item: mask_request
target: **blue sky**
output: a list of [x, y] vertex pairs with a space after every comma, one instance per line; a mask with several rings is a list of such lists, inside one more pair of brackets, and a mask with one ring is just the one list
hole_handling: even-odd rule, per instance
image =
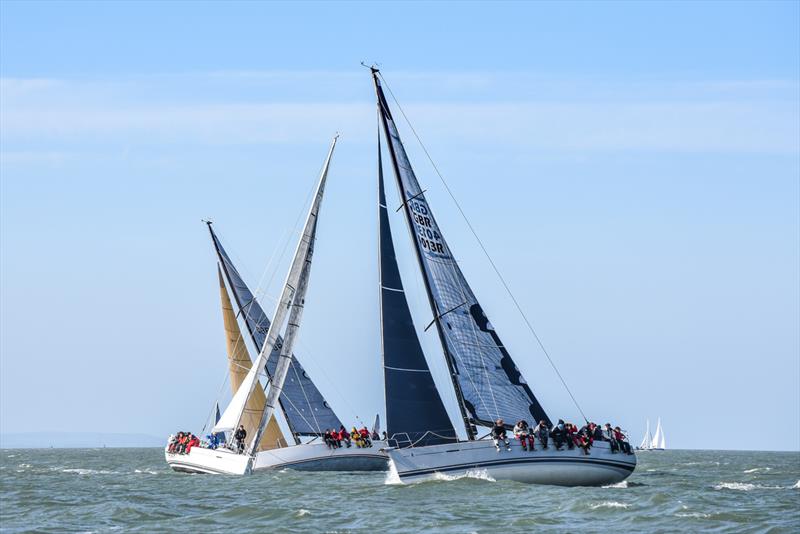
[[[590, 418], [617, 421], [639, 438], [646, 418], [662, 417], [671, 447], [800, 449], [800, 146], [800, 4], [791, 2], [480, 4], [68, 3], [0, 2], [0, 431], [99, 431], [165, 434], [178, 427], [198, 430], [224, 383], [226, 367], [213, 252], [200, 218], [210, 217], [243, 273], [270, 307], [289, 258], [281, 255], [336, 130], [342, 132], [322, 213], [318, 247], [298, 354], [342, 418], [370, 420], [383, 404], [377, 311], [374, 94], [362, 60], [377, 63]], [[578, 417], [406, 125], [401, 123], [409, 153], [444, 232], [493, 323], [551, 417]], [[397, 213], [395, 239], [417, 326], [431, 319], [402, 220]], [[447, 378], [434, 329], [421, 335], [435, 376], [444, 390]], [[746, 423], [775, 429], [768, 443], [723, 436]]]

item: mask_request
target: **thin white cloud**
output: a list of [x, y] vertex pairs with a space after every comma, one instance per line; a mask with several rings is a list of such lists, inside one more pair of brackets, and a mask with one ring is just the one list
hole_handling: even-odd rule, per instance
[[[639, 82], [615, 86], [606, 82], [582, 81], [580, 92], [564, 81], [536, 81], [529, 75], [474, 73], [398, 73], [393, 76], [408, 97], [404, 109], [428, 142], [447, 141], [470, 144], [523, 146], [532, 149], [580, 151], [601, 150], [703, 151], [790, 154], [800, 153], [800, 105], [795, 97], [796, 83], [777, 80], [691, 82], [670, 84]], [[0, 132], [4, 153], [24, 144], [26, 151], [59, 152], [66, 146], [101, 144], [137, 144], [170, 143], [197, 144], [297, 143], [343, 131], [349, 139], [368, 142], [374, 137], [374, 110], [365, 73], [357, 72], [221, 72], [124, 80], [94, 80], [0, 79]], [[444, 100], [439, 95], [459, 92], [475, 95], [472, 101]], [[516, 86], [531, 90], [497, 91], [511, 78]], [[435, 85], [438, 96], [428, 99]]]

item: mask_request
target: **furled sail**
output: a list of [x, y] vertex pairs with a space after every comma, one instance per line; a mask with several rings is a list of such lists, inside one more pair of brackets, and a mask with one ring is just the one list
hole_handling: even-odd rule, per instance
[[[240, 387], [252, 365], [246, 346], [236, 319], [220, 267], [218, 273], [227, 351], [229, 364], [230, 382], [234, 394]], [[265, 395], [262, 388], [258, 386], [247, 402], [242, 416], [241, 423], [249, 435], [253, 435], [261, 417], [265, 404]], [[273, 416], [270, 420], [260, 442], [258, 450], [266, 450], [287, 446], [286, 441], [277, 422]], [[215, 423], [216, 425], [220, 418], [219, 409], [217, 404]]]
[[373, 77], [377, 94], [378, 106], [404, 209], [428, 292], [430, 304], [462, 409], [468, 434], [473, 437], [472, 423], [489, 425], [501, 417], [509, 427], [520, 419], [551, 422], [526, 382], [479, 304], [451, 252], [435, 219], [408, 159], [376, 72], [373, 68]]
[[397, 441], [399, 445], [431, 445], [457, 440], [456, 434], [435, 384], [415, 330], [396, 260], [385, 198], [380, 142], [378, 147], [379, 225], [381, 332], [386, 404], [387, 432], [390, 438]]
[[[293, 358], [280, 401], [280, 406], [284, 413], [291, 432], [298, 435], [320, 435], [330, 428], [339, 428], [341, 422], [297, 359]], [[237, 305], [237, 315], [241, 314], [255, 346], [260, 349], [263, 345], [271, 322], [235, 267], [210, 224], [209, 230], [221, 265]], [[268, 376], [272, 376], [277, 365], [278, 353], [283, 341], [279, 337], [276, 349], [270, 354], [266, 368]]]

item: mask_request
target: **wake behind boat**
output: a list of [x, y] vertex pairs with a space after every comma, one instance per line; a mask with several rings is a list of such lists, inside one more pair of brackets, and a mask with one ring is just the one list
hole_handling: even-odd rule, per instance
[[[215, 418], [209, 446], [200, 446], [198, 439], [188, 444], [169, 442], [164, 452], [167, 462], [175, 471], [201, 473], [246, 474], [261, 470], [286, 467], [302, 470], [335, 471], [374, 471], [387, 469], [387, 455], [382, 449], [386, 443], [354, 435], [353, 440], [291, 351], [299, 326], [310, 269], [318, 214], [331, 157], [336, 143], [335, 137], [329, 151], [294, 259], [273, 322], [269, 320], [237, 271], [209, 223], [208, 227], [219, 259], [218, 271], [231, 379], [234, 396], [223, 415]], [[257, 361], [252, 365], [236, 316], [242, 317], [253, 343], [260, 351]], [[274, 416], [276, 404], [289, 427], [294, 444], [289, 447]], [[337, 440], [321, 439], [335, 429], [342, 429]], [[271, 387], [266, 397], [258, 378], [267, 379]], [[289, 312], [285, 339], [277, 334]], [[226, 281], [238, 308], [236, 314], [226, 288]], [[311, 437], [311, 441], [303, 443], [300, 437]]]
[[[614, 484], [627, 478], [636, 467], [636, 458], [620, 428], [601, 430], [588, 422], [581, 430], [560, 420], [554, 426], [495, 331], [452, 254], [412, 168], [384, 94], [377, 68], [371, 68], [377, 99], [378, 114], [402, 204], [396, 209], [404, 213], [433, 316], [428, 327], [436, 325], [467, 439], [460, 441], [432, 378], [412, 322], [395, 257], [384, 190], [381, 150], [381, 127], [378, 134], [379, 225], [381, 324], [388, 432], [393, 447], [388, 449], [393, 477], [403, 482], [415, 482], [443, 475], [462, 475], [479, 472], [495, 479], [568, 486]], [[478, 427], [491, 427], [495, 442], [479, 438]], [[513, 427], [520, 442], [511, 445], [505, 433]], [[546, 446], [552, 436], [560, 446]], [[535, 451], [534, 434], [541, 446]], [[527, 422], [528, 418], [536, 425], [535, 431]]]

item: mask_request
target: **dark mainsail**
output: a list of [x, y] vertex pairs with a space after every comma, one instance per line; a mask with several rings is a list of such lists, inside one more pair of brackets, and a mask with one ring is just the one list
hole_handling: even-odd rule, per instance
[[379, 259], [382, 349], [385, 385], [387, 432], [391, 439], [396, 440], [400, 446], [419, 446], [440, 444], [457, 440], [457, 436], [435, 384], [416, 333], [406, 298], [396, 259], [386, 204], [382, 166], [380, 139], [378, 145], [379, 219]]
[[379, 80], [377, 70], [373, 69], [379, 111], [407, 221], [411, 232], [434, 318], [451, 373], [469, 437], [474, 438], [473, 423], [491, 425], [498, 418], [503, 418], [508, 426], [521, 419], [551, 422], [526, 382], [482, 309], [451, 252], [433, 215], [406, 154]]
[[[291, 432], [296, 436], [314, 436], [323, 434], [329, 428], [339, 428], [341, 423], [318, 389], [306, 373], [298, 360], [294, 356], [285, 382], [279, 403], [284, 413]], [[212, 228], [211, 224], [207, 224], [221, 265], [236, 303], [237, 311], [243, 318], [255, 346], [260, 350], [263, 345], [271, 322], [233, 264]], [[277, 365], [278, 356], [283, 343], [280, 336], [266, 364], [266, 372], [271, 378]]]

